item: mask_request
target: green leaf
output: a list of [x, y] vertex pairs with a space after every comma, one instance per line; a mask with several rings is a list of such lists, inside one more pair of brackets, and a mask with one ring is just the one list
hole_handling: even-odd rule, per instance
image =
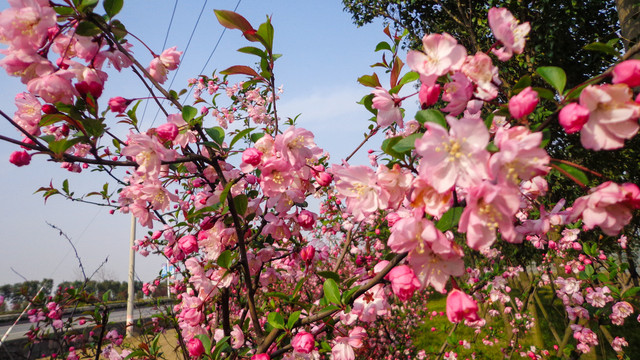
[[301, 311], [296, 311], [289, 316], [287, 323], [287, 329], [292, 329], [296, 322], [299, 318], [301, 314]]
[[566, 75], [563, 69], [557, 67], [549, 66], [544, 67], [540, 67], [535, 71], [539, 75], [549, 84], [561, 94], [563, 93], [566, 82]]
[[183, 119], [187, 122], [191, 121], [198, 114], [198, 110], [195, 108], [191, 106], [187, 105], [185, 105], [182, 110], [182, 115]]
[[82, 1], [78, 7], [77, 5], [77, 7], [80, 12], [91, 11], [97, 6], [98, 2], [98, 0], [82, 0]]
[[111, 290], [107, 290], [103, 295], [102, 297], [102, 301], [106, 303], [109, 299], [111, 294]]
[[404, 138], [399, 141], [393, 146], [393, 150], [398, 152], [400, 153], [404, 153], [414, 149], [415, 147], [415, 143], [416, 139], [420, 138], [424, 135], [421, 133], [416, 133], [408, 136]]
[[104, 0], [103, 6], [105, 10], [107, 15], [111, 18], [112, 18], [120, 12], [123, 6], [123, 0]]
[[216, 262], [220, 267], [227, 269], [229, 269], [231, 263], [232, 257], [232, 252], [229, 250], [224, 250], [219, 256]]
[[616, 57], [620, 57], [621, 55], [614, 47], [608, 44], [599, 42], [594, 42], [583, 47], [583, 49], [591, 51], [594, 51], [603, 53]]
[[65, 179], [62, 184], [62, 190], [65, 192], [63, 193], [69, 194], [69, 186], [68, 179]]
[[426, 122], [430, 122], [438, 124], [447, 130], [447, 124], [445, 116], [439, 110], [433, 109], [428, 109], [426, 110], [421, 110], [416, 113], [415, 119], [422, 124], [425, 124]]
[[462, 207], [453, 207], [446, 212], [440, 219], [436, 224], [436, 226], [440, 231], [444, 232], [452, 228], [458, 224], [462, 213], [464, 208]]
[[525, 88], [531, 86], [531, 77], [528, 75], [524, 75], [511, 89], [511, 93], [515, 95]]
[[419, 79], [419, 74], [416, 72], [408, 72], [401, 78], [398, 84], [398, 86], [407, 84], [408, 83], [415, 81]]
[[227, 342], [230, 338], [231, 337], [227, 336], [223, 338], [219, 340], [221, 341], [216, 342], [215, 347], [211, 355], [212, 360], [213, 359], [218, 359], [220, 355], [221, 351], [222, 352], [229, 347]]
[[51, 141], [48, 145], [50, 150], [57, 154], [62, 154], [68, 149], [72, 146], [81, 141], [81, 139], [80, 138], [76, 138], [71, 140], [67, 140], [63, 139], [55, 141]]
[[264, 295], [268, 297], [273, 297], [282, 299], [286, 301], [290, 301], [290, 297], [286, 294], [281, 292], [269, 292]]
[[375, 115], [377, 115], [377, 110], [373, 109], [372, 104], [372, 100], [374, 96], [373, 94], [368, 94], [363, 97], [358, 104], [364, 105], [366, 109], [370, 112]]
[[265, 133], [252, 133], [250, 137], [252, 142], [256, 142], [263, 137], [264, 137]]
[[640, 293], [640, 287], [633, 287], [627, 290], [622, 294], [622, 298], [626, 298], [635, 296], [639, 291]]
[[225, 132], [223, 128], [222, 128], [218, 126], [214, 127], [205, 129], [205, 131], [214, 142], [220, 145], [222, 145], [224, 141], [225, 136]]
[[388, 138], [384, 140], [381, 146], [381, 148], [386, 154], [390, 155], [395, 158], [399, 159], [403, 159], [404, 155], [401, 153], [399, 153], [392, 148], [400, 141], [404, 138], [401, 136], [397, 136], [399, 137]]
[[71, 7], [65, 6], [54, 6], [53, 8], [57, 14], [64, 16], [69, 16], [75, 14], [75, 10]]
[[[268, 52], [272, 52], [271, 51], [273, 47], [274, 29], [268, 17], [266, 22], [261, 24], [258, 29], [256, 35], [259, 36], [259, 41], [264, 45]], [[277, 54], [272, 55], [274, 61], [282, 55]]]
[[222, 192], [220, 195], [220, 203], [225, 204], [225, 203], [227, 200], [229, 192], [234, 183], [235, 182], [231, 181], [227, 183]]
[[237, 50], [239, 52], [248, 54], [252, 54], [264, 59], [268, 59], [268, 55], [262, 50], [258, 48], [250, 46], [246, 47], [243, 47]]
[[280, 329], [284, 329], [284, 320], [282, 316], [279, 312], [273, 312], [269, 313], [268, 318], [267, 316], [268, 323], [272, 325], [275, 328]]
[[374, 88], [382, 86], [381, 85], [379, 79], [376, 73], [371, 74], [373, 75], [364, 75], [357, 79], [357, 81], [361, 84], [365, 86]]
[[586, 275], [590, 278], [594, 273], [594, 270], [592, 265], [586, 265], [585, 270]]
[[392, 51], [391, 45], [383, 40], [376, 45], [375, 52], [382, 50], [387, 50]]
[[96, 25], [91, 22], [87, 21], [81, 21], [76, 28], [76, 34], [83, 36], [93, 36], [97, 35], [102, 32], [101, 31]]
[[256, 128], [249, 128], [241, 131], [233, 137], [229, 145], [229, 148], [232, 148], [235, 143], [241, 139], [250, 132]]
[[337, 273], [330, 271], [318, 271], [316, 274], [326, 279], [333, 279], [336, 283], [340, 283], [341, 282], [340, 277]]
[[340, 292], [337, 283], [332, 279], [330, 278], [325, 280], [324, 285], [323, 283], [324, 297], [330, 302], [339, 305], [341, 304], [340, 297]]
[[[531, 89], [537, 92], [539, 97], [542, 98], [549, 100], [554, 100], [555, 96], [554, 92], [544, 88], [534, 87]], [[507, 110], [505, 106], [505, 110]]]
[[589, 182], [588, 178], [584, 172], [576, 168], [566, 164], [560, 163], [556, 165], [561, 168], [565, 171], [583, 184], [587, 186]]
[[360, 286], [358, 285], [354, 287], [343, 293], [342, 298], [344, 303], [346, 304], [350, 303], [355, 292], [359, 290], [360, 288]]
[[242, 216], [246, 213], [248, 205], [248, 199], [247, 195], [243, 194], [242, 194], [235, 196], [233, 200], [236, 211], [238, 215]]

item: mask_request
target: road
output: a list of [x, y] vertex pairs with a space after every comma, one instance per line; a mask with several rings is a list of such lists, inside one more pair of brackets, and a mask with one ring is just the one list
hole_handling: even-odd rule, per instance
[[[23, 322], [15, 325], [5, 341], [9, 341], [23, 338], [30, 329], [32, 324], [28, 322]], [[145, 319], [149, 318], [154, 314], [159, 313], [159, 310], [152, 307], [144, 307], [134, 309], [134, 321], [141, 318]], [[109, 316], [109, 322], [117, 323], [126, 321], [126, 309], [122, 308], [123, 309], [113, 309]], [[4, 324], [0, 326], [0, 337], [1, 339], [12, 324]], [[75, 328], [80, 328], [94, 325], [88, 323], [82, 326], [76, 324]], [[63, 315], [63, 321], [67, 320]]]

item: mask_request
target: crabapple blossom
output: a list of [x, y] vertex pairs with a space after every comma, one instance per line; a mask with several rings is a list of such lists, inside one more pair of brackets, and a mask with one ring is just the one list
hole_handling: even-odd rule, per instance
[[573, 212], [569, 219], [571, 221], [576, 221], [579, 217], [583, 219], [584, 228], [588, 230], [593, 228], [598, 225], [605, 234], [612, 236], [617, 235], [627, 223], [628, 224], [632, 217], [631, 211], [638, 207], [635, 201], [630, 201], [629, 195], [635, 193], [611, 181], [608, 181], [595, 188], [591, 189], [588, 195], [578, 198], [574, 203], [573, 208]]
[[177, 51], [175, 45], [174, 47], [164, 50], [161, 55], [156, 57], [151, 61], [150, 65], [147, 69], [148, 72], [153, 79], [162, 85], [167, 79], [168, 70], [174, 70], [178, 67], [182, 53], [182, 52]]
[[187, 343], [187, 348], [190, 356], [194, 357], [198, 357], [204, 353], [205, 351], [204, 347], [201, 341], [197, 338], [191, 338]]
[[424, 36], [422, 40], [423, 46], [423, 52], [419, 51], [409, 51], [407, 58], [407, 63], [412, 70], [418, 72], [422, 83], [430, 86], [434, 85], [436, 79], [450, 71], [458, 70], [465, 60], [466, 54], [466, 49], [461, 45], [449, 34], [444, 33], [442, 34], [429, 34]]
[[27, 165], [29, 165], [31, 160], [31, 155], [30, 155], [25, 151], [15, 151], [10, 155], [9, 160], [11, 163], [19, 167]]
[[593, 150], [610, 150], [624, 147], [624, 140], [632, 138], [640, 128], [637, 120], [640, 115], [640, 105], [634, 102], [632, 98], [633, 93], [626, 84], [605, 85], [590, 85], [583, 89], [580, 95], [580, 104], [589, 110], [589, 118], [581, 130], [581, 143], [585, 148]]
[[426, 108], [435, 104], [438, 100], [441, 92], [441, 88], [440, 84], [436, 84], [431, 86], [422, 83], [419, 92], [419, 100], [423, 108]]
[[640, 60], [634, 59], [629, 59], [631, 60], [626, 60], [616, 65], [613, 69], [612, 74], [613, 74], [612, 83], [615, 84], [623, 83], [632, 88], [640, 86]]
[[310, 353], [314, 349], [315, 345], [315, 340], [312, 334], [304, 331], [301, 331], [294, 336], [291, 342], [294, 351], [305, 354]]
[[383, 127], [389, 126], [395, 122], [399, 127], [403, 128], [402, 114], [400, 110], [401, 100], [396, 94], [391, 94], [386, 90], [380, 87], [375, 88], [372, 92], [374, 95], [372, 102], [372, 107], [378, 110], [377, 117], [377, 122], [378, 126]]
[[420, 288], [421, 284], [410, 267], [405, 265], [401, 265], [393, 268], [388, 274], [387, 276], [392, 285], [392, 289], [395, 295], [402, 301], [407, 301], [412, 297], [416, 289]]
[[419, 169], [420, 176], [427, 180], [438, 192], [444, 193], [456, 185], [463, 187], [469, 187], [475, 182], [488, 177], [488, 166], [489, 153], [485, 150], [489, 140], [489, 134], [482, 120], [464, 117], [458, 120], [448, 116], [447, 121], [451, 129], [448, 131], [438, 124], [432, 123], [425, 124], [428, 130], [422, 138], [415, 139], [415, 151], [422, 156]]
[[538, 94], [531, 87], [527, 87], [520, 92], [509, 100], [508, 106], [510, 114], [513, 118], [520, 119], [530, 114], [534, 110], [537, 105], [539, 101]]
[[580, 131], [589, 118], [589, 109], [577, 103], [571, 103], [566, 106], [562, 108], [558, 115], [560, 125], [562, 126], [566, 133], [571, 134]]
[[446, 310], [449, 321], [453, 323], [457, 323], [464, 319], [464, 320], [475, 321], [480, 320], [477, 314], [478, 310], [477, 302], [468, 295], [457, 289], [453, 289], [448, 294], [446, 302]]
[[502, 61], [508, 61], [514, 53], [521, 54], [525, 45], [525, 39], [531, 28], [528, 22], [521, 24], [520, 25], [508, 9], [504, 8], [491, 8], [488, 13], [488, 19], [489, 25], [496, 39], [502, 43], [504, 47], [500, 49], [493, 49], [492, 52]]
[[163, 140], [173, 141], [178, 136], [179, 132], [178, 126], [176, 124], [169, 122], [168, 122], [161, 125], [156, 128], [156, 132], [159, 138]]

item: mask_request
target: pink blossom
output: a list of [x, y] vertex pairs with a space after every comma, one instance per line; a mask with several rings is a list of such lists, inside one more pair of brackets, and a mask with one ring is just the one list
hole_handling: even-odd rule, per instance
[[168, 122], [161, 125], [156, 128], [156, 132], [159, 138], [166, 141], [171, 141], [175, 140], [179, 133], [179, 130], [177, 125], [173, 123], [169, 122]]
[[281, 134], [277, 135], [274, 142], [274, 149], [282, 154], [282, 158], [290, 164], [293, 168], [298, 169], [306, 166], [309, 159], [321, 154], [322, 150], [315, 145], [313, 133], [305, 129], [291, 126]]
[[519, 184], [521, 180], [529, 180], [537, 176], [543, 176], [547, 174], [550, 168], [548, 166], [550, 158], [546, 151], [540, 147], [542, 139], [542, 133], [538, 132], [531, 133], [525, 126], [518, 126], [507, 129], [501, 127], [497, 130], [494, 142], [500, 149], [500, 151], [492, 155], [489, 162], [490, 171], [493, 178], [502, 181], [509, 182], [515, 185]]
[[0, 66], [4, 68], [8, 75], [13, 76], [19, 76], [22, 83], [26, 84], [33, 79], [53, 73], [55, 69], [52, 63], [47, 59], [38, 54], [31, 54], [21, 50], [5, 49], [1, 49], [0, 53], [7, 55], [0, 60]]
[[168, 70], [174, 70], [178, 67], [182, 53], [176, 50], [177, 47], [174, 47], [164, 50], [160, 56], [154, 58], [151, 62], [149, 67], [147, 70], [152, 78], [156, 81], [162, 84], [167, 80], [167, 76]]
[[110, 99], [108, 103], [109, 107], [112, 112], [120, 113], [124, 113], [125, 112], [127, 107], [131, 102], [131, 100], [126, 99], [122, 97], [115, 97]]
[[194, 337], [194, 338], [190, 339], [187, 344], [187, 348], [190, 356], [194, 357], [198, 357], [204, 353], [205, 351], [204, 347], [200, 339]]
[[491, 8], [488, 13], [488, 17], [489, 25], [496, 39], [502, 43], [504, 47], [500, 49], [491, 51], [502, 61], [506, 61], [512, 57], [513, 53], [519, 54], [523, 51], [525, 44], [525, 38], [530, 30], [529, 22], [518, 25], [518, 22], [506, 8]]
[[198, 250], [198, 246], [196, 237], [192, 235], [182, 236], [178, 241], [178, 245], [181, 250], [186, 254], [184, 255], [188, 255]]
[[624, 147], [624, 140], [632, 138], [640, 128], [637, 120], [640, 115], [640, 105], [634, 102], [632, 98], [633, 93], [625, 84], [606, 85], [590, 85], [583, 89], [580, 98], [580, 104], [589, 110], [589, 118], [581, 131], [581, 143], [585, 148], [593, 150], [609, 150]]
[[25, 151], [16, 151], [10, 154], [9, 160], [11, 163], [19, 167], [27, 165], [29, 165], [31, 160], [31, 155], [29, 154]]
[[27, 86], [28, 91], [39, 96], [47, 102], [51, 103], [62, 102], [66, 104], [71, 104], [73, 101], [73, 97], [78, 95], [78, 93], [71, 82], [75, 75], [71, 71], [65, 70], [59, 70], [59, 71], [39, 77], [30, 80]]
[[448, 293], [446, 304], [446, 310], [449, 321], [453, 323], [457, 323], [464, 319], [464, 320], [475, 321], [480, 320], [477, 314], [478, 310], [477, 302], [472, 297], [457, 289], [454, 289]]
[[620, 63], [615, 66], [612, 72], [613, 76], [612, 81], [613, 84], [623, 83], [632, 88], [640, 86], [640, 60], [634, 59], [630, 59], [632, 60], [627, 60]]
[[342, 196], [346, 197], [347, 210], [355, 216], [358, 221], [363, 219], [379, 209], [386, 209], [389, 201], [389, 195], [381, 190], [380, 186], [375, 183], [375, 176], [373, 170], [365, 166], [351, 166], [345, 167], [337, 165], [333, 165], [331, 171], [336, 178], [336, 190]]
[[239, 326], [240, 325], [234, 325], [233, 329], [231, 332], [231, 344], [232, 348], [237, 349], [241, 348], [244, 344], [245, 340], [244, 334], [242, 330]]
[[623, 351], [622, 347], [626, 347], [629, 345], [627, 341], [626, 341], [624, 337], [615, 337], [611, 343], [611, 345], [614, 351], [618, 352], [622, 352]]
[[35, 1], [30, 1], [27, 3], [14, 3], [11, 8], [5, 10], [0, 13], [0, 41], [6, 43], [10, 43], [13, 48], [18, 49], [22, 49], [34, 53], [41, 47], [48, 34], [48, 29], [52, 27], [56, 26], [56, 13], [47, 3]]
[[291, 342], [292, 347], [296, 352], [304, 354], [308, 354], [314, 349], [315, 345], [315, 340], [312, 334], [304, 331], [301, 331], [294, 336]]
[[42, 106], [39, 100], [32, 94], [27, 92], [16, 94], [15, 103], [17, 107], [17, 110], [14, 114], [13, 120], [30, 134], [38, 136], [40, 133], [40, 128], [39, 124], [41, 119], [41, 112]]
[[409, 264], [420, 281], [423, 287], [432, 286], [437, 292], [444, 292], [445, 286], [450, 276], [462, 276], [464, 273], [464, 262], [462, 259], [462, 250], [454, 243], [450, 241], [438, 230], [435, 227], [431, 229], [434, 235], [427, 235], [423, 232], [423, 236], [429, 240], [422, 243], [409, 254]]
[[387, 276], [391, 282], [394, 294], [402, 301], [408, 301], [412, 296], [416, 289], [420, 288], [421, 284], [410, 267], [405, 265], [401, 265], [393, 268], [388, 274]]
[[464, 61], [466, 56], [466, 49], [455, 40], [451, 35], [445, 33], [443, 34], [433, 34], [425, 35], [422, 40], [423, 44], [423, 52], [417, 51], [409, 51], [407, 58], [407, 63], [412, 70], [419, 73], [422, 83], [430, 86], [434, 84], [436, 79], [450, 71], [458, 70]]
[[520, 199], [518, 189], [513, 186], [507, 185], [495, 185], [488, 181], [484, 181], [479, 185], [469, 189], [469, 193], [467, 199], [467, 205], [464, 210], [460, 219], [459, 226], [459, 231], [467, 234], [467, 242], [470, 248], [477, 250], [485, 249], [491, 246], [496, 239], [496, 230], [500, 230], [501, 237], [506, 241], [513, 242], [516, 240], [516, 233], [513, 226], [514, 216], [519, 207]]
[[592, 229], [596, 226], [600, 227], [604, 233], [610, 236], [616, 236], [622, 229], [631, 220], [632, 216], [631, 210], [636, 207], [633, 202], [629, 202], [627, 195], [630, 194], [623, 187], [613, 182], [608, 181], [591, 190], [588, 195], [578, 198], [573, 205], [573, 212], [569, 219], [571, 221], [575, 221], [581, 216], [586, 230]]
[[514, 96], [510, 99], [508, 105], [509, 111], [512, 117], [516, 119], [520, 119], [530, 114], [534, 110], [537, 105], [539, 101], [538, 94], [531, 87], [527, 87], [521, 91], [521, 92]]
[[130, 133], [128, 137], [127, 146], [120, 151], [122, 155], [135, 157], [135, 160], [139, 166], [137, 170], [138, 173], [145, 173], [151, 176], [155, 176], [159, 175], [162, 161], [169, 161], [174, 160], [176, 155], [174, 150], [166, 149], [155, 137], [151, 137], [145, 134], [138, 134]]
[[421, 84], [419, 92], [419, 100], [423, 109], [433, 105], [438, 101], [440, 95], [441, 89], [441, 85], [436, 83], [435, 85], [430, 86], [426, 84]]
[[449, 210], [453, 202], [453, 191], [447, 191], [443, 193], [440, 193], [433, 188], [427, 181], [419, 177], [414, 178], [414, 179], [408, 194], [408, 198], [412, 207], [421, 209], [426, 213], [439, 219], [445, 212]]
[[300, 255], [301, 259], [307, 263], [310, 263], [313, 259], [315, 255], [315, 248], [310, 245], [305, 247], [300, 251]]
[[381, 127], [385, 127], [389, 126], [395, 122], [402, 128], [403, 127], [402, 114], [400, 110], [401, 101], [396, 94], [391, 94], [386, 90], [381, 87], [378, 87], [372, 91], [374, 95], [372, 102], [372, 107], [378, 110], [377, 117], [377, 124]]
[[407, 169], [402, 168], [396, 163], [390, 170], [387, 166], [379, 165], [376, 174], [376, 184], [379, 185], [382, 190], [388, 194], [389, 202], [387, 207], [390, 209], [396, 209], [405, 198], [405, 194], [409, 187], [413, 178], [413, 177]]
[[452, 116], [456, 116], [462, 113], [466, 108], [473, 94], [474, 88], [470, 80], [461, 72], [458, 71], [449, 77], [452, 80], [444, 85], [444, 91], [442, 96], [442, 100], [449, 103], [441, 111], [447, 112]]
[[448, 133], [440, 124], [426, 123], [427, 131], [424, 136], [415, 141], [416, 152], [422, 156], [419, 169], [419, 176], [426, 179], [439, 193], [444, 193], [456, 185], [463, 187], [467, 187], [480, 180], [488, 177], [487, 170], [489, 155], [486, 149], [489, 139], [489, 134], [486, 127], [481, 119], [463, 118], [459, 120], [449, 117], [447, 120], [451, 128]]
[[571, 134], [580, 131], [588, 120], [590, 114], [589, 109], [577, 103], [571, 103], [566, 106], [562, 108], [558, 115], [560, 125], [561, 125], [567, 134]]
[[251, 357], [251, 360], [271, 360], [271, 359], [269, 355], [265, 353], [260, 353], [262, 354], [256, 354]]
[[316, 218], [317, 216], [313, 213], [307, 210], [302, 210], [298, 215], [297, 220], [298, 224], [305, 230], [312, 230], [316, 222]]
[[486, 54], [482, 52], [478, 52], [473, 56], [468, 56], [462, 67], [462, 71], [472, 82], [476, 84], [475, 94], [477, 98], [487, 101], [491, 100], [497, 97], [498, 91], [497, 85], [501, 84], [497, 67], [493, 65], [491, 58]]
[[357, 326], [350, 331], [348, 337], [336, 337], [334, 346], [332, 348], [332, 352], [333, 360], [355, 360], [355, 353], [353, 348], [358, 348], [362, 347], [364, 338], [367, 336], [365, 329], [359, 326]]
[[365, 322], [374, 322], [378, 316], [383, 316], [387, 314], [389, 310], [389, 305], [387, 301], [387, 297], [384, 290], [384, 286], [381, 284], [377, 284], [355, 300], [352, 309], [353, 314], [357, 315], [359, 320]]
[[243, 152], [242, 157], [242, 162], [243, 162], [252, 166], [256, 166], [261, 162], [263, 154], [262, 152], [255, 148], [248, 148]]

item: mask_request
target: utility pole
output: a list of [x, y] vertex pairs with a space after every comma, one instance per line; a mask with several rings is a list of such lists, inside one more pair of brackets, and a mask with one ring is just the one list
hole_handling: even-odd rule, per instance
[[128, 284], [128, 297], [127, 301], [126, 324], [126, 336], [132, 336], [133, 332], [133, 317], [134, 301], [135, 289], [134, 285], [135, 263], [135, 254], [134, 245], [136, 234], [136, 221], [135, 217], [132, 212], [131, 217], [130, 244], [129, 247], [129, 261]]

